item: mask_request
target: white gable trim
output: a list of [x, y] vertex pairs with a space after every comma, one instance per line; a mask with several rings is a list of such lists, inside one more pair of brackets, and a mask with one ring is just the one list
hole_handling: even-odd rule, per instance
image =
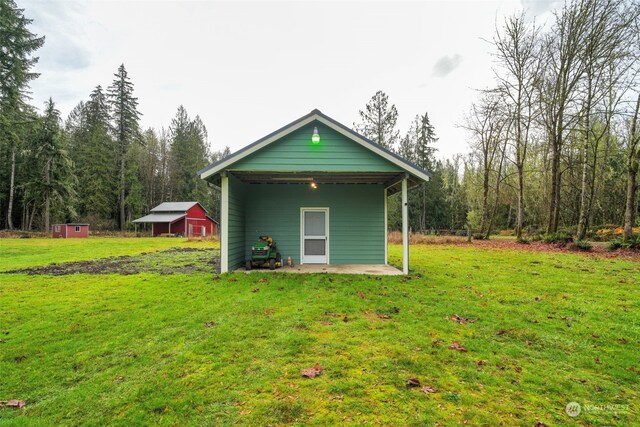
[[202, 173], [200, 176], [203, 179], [218, 173], [234, 163], [246, 157], [308, 124], [316, 120], [353, 141], [370, 150], [404, 170], [425, 181], [430, 181], [429, 176], [422, 171], [391, 155], [384, 150], [363, 139], [356, 136], [320, 115], [316, 113], [286, 128], [235, 156], [233, 155], [214, 167]]

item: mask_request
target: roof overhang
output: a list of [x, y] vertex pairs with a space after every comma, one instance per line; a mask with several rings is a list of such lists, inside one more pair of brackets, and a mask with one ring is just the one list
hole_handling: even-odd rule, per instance
[[186, 213], [153, 213], [140, 218], [131, 222], [138, 223], [172, 223], [177, 221], [181, 219], [186, 216]]
[[[225, 158], [206, 167], [197, 173], [203, 179], [209, 179], [223, 171], [232, 168], [233, 164], [259, 150], [295, 131], [315, 121], [319, 122], [370, 150], [397, 166], [404, 172], [410, 174], [415, 182], [430, 180], [431, 174], [394, 153], [368, 139], [317, 110], [313, 110], [312, 112], [249, 145]], [[357, 172], [361, 175], [376, 172]], [[331, 172], [338, 175], [342, 172]], [[270, 172], [259, 172], [264, 174]]]
[[[302, 171], [297, 172], [243, 171], [229, 171], [229, 174], [233, 176], [243, 183], [252, 184], [304, 184], [309, 185], [313, 183], [320, 185], [327, 184], [369, 184], [384, 185], [388, 190], [388, 195], [400, 191], [402, 179], [409, 174], [399, 172], [342, 172]], [[419, 184], [420, 180], [416, 180], [408, 176], [410, 187]]]

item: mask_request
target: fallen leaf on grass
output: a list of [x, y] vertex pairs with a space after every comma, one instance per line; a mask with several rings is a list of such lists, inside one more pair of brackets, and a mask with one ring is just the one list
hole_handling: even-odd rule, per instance
[[416, 378], [409, 378], [406, 383], [406, 386], [409, 387], [420, 387], [420, 381]]
[[329, 321], [321, 321], [321, 324], [326, 326], [331, 325], [333, 325], [333, 322]]
[[258, 281], [258, 283], [267, 283], [268, 281], [268, 279], [266, 278], [260, 278]]
[[467, 349], [462, 346], [459, 342], [453, 342], [449, 347], [449, 348], [454, 350], [463, 352], [467, 352]]
[[533, 426], [536, 427], [546, 427], [546, 424], [540, 421], [537, 421], [535, 425]]
[[313, 379], [323, 371], [323, 368], [318, 364], [317, 363], [314, 367], [305, 369], [301, 371], [301, 375], [308, 378]]
[[536, 296], [535, 301], [539, 301], [537, 302], [541, 301], [542, 298], [541, 297], [537, 297]]
[[205, 327], [210, 328], [216, 326], [216, 323], [214, 322], [207, 322], [203, 325], [205, 325]]
[[422, 392], [426, 394], [435, 393], [437, 390], [437, 388], [430, 386], [423, 386], [421, 389]]
[[386, 314], [377, 314], [377, 317], [381, 319], [390, 319], [391, 317], [390, 315]]
[[627, 340], [624, 338], [620, 338], [618, 341], [622, 344], [627, 344]]
[[360, 299], [364, 299], [364, 295], [363, 292], [359, 291], [358, 292], [358, 296]]
[[251, 291], [251, 292], [255, 293], [259, 292], [260, 289], [258, 288], [256, 288]]
[[478, 366], [482, 366], [486, 365], [486, 361], [483, 360], [479, 360], [477, 363]]
[[18, 409], [23, 407], [26, 405], [26, 401], [22, 400], [10, 399], [12, 400], [0, 401], [0, 407], [7, 407], [18, 408]]
[[448, 319], [456, 322], [462, 325], [469, 323], [472, 323], [476, 321], [475, 319], [471, 319], [460, 316], [456, 314], [450, 317]]
[[500, 370], [505, 370], [505, 367], [499, 364], [496, 364], [496, 368]]
[[501, 336], [505, 334], [506, 332], [506, 330], [501, 329], [497, 331], [496, 334], [496, 335]]

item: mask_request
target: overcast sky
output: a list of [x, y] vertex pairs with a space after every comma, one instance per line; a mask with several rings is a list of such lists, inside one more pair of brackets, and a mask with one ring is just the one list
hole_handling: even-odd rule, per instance
[[143, 128], [168, 126], [179, 105], [184, 105], [191, 116], [199, 115], [205, 123], [213, 150], [228, 146], [234, 151], [316, 108], [348, 126], [359, 119], [358, 112], [377, 90], [384, 90], [399, 110], [399, 128], [404, 134], [414, 116], [428, 111], [439, 138], [439, 157], [467, 151], [464, 131], [456, 128], [479, 89], [492, 85], [492, 62], [488, 40], [503, 17], [524, 9], [540, 23], [549, 17], [554, 1], [540, 0], [386, 2], [280, 2], [90, 1], [16, 0], [33, 22], [32, 31], [47, 36], [36, 71], [42, 74], [32, 85], [33, 103], [38, 107], [51, 96], [64, 116], [96, 86], [108, 87], [119, 64], [124, 63], [139, 99]]

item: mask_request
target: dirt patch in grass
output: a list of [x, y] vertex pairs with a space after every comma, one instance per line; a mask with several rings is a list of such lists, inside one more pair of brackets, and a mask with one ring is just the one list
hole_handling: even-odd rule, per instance
[[197, 272], [203, 272], [214, 273], [219, 271], [219, 250], [211, 248], [172, 248], [164, 251], [154, 252], [147, 252], [136, 255], [104, 258], [87, 261], [82, 261], [48, 265], [24, 269], [20, 269], [3, 272], [2, 274], [20, 274], [61, 276], [75, 274], [92, 274], [96, 275], [107, 274], [133, 275], [145, 272], [156, 273], [163, 275], [182, 274]]

